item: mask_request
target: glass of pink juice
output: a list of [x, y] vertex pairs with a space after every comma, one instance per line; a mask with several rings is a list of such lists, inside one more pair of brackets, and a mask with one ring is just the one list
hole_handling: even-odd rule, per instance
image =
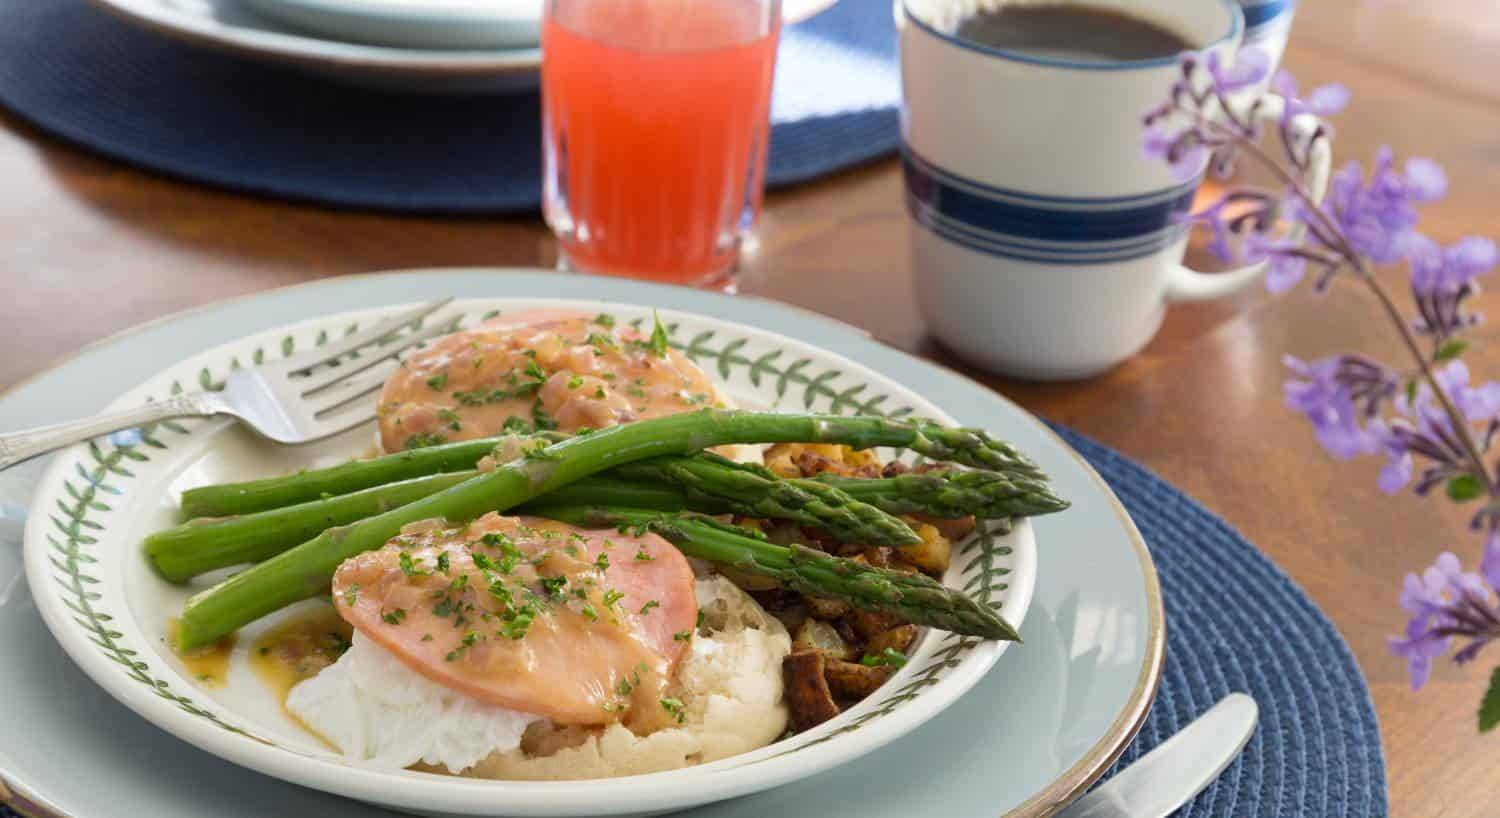
[[576, 270], [707, 286], [722, 286], [732, 280], [742, 241], [759, 216], [768, 141], [771, 87], [780, 28], [781, 0], [546, 0], [542, 33], [542, 75], [545, 217], [559, 239], [562, 262]]

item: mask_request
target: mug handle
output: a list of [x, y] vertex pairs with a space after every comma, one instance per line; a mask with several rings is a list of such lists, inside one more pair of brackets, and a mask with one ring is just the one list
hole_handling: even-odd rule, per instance
[[[1260, 278], [1268, 263], [1263, 261], [1220, 273], [1204, 274], [1180, 264], [1174, 266], [1168, 277], [1165, 299], [1170, 303], [1212, 299], [1232, 294]], [[1323, 136], [1313, 144], [1304, 176], [1304, 181], [1315, 203], [1321, 204], [1328, 186], [1331, 163], [1331, 130], [1325, 128]], [[1259, 122], [1279, 123], [1287, 102], [1278, 94], [1263, 94], [1254, 118]], [[1293, 138], [1300, 143], [1308, 141], [1322, 124], [1315, 115], [1303, 113], [1293, 118], [1290, 124]], [[1299, 223], [1290, 228], [1288, 238], [1298, 242], [1306, 228]]]

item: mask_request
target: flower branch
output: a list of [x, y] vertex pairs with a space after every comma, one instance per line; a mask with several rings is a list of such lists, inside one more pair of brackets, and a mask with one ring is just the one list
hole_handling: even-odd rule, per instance
[[[1274, 98], [1265, 93], [1268, 58], [1251, 48], [1227, 66], [1216, 55], [1186, 57], [1164, 103], [1145, 115], [1144, 151], [1185, 181], [1199, 175], [1207, 163], [1220, 172], [1232, 168], [1237, 153], [1248, 156], [1271, 172], [1281, 190], [1238, 186], [1185, 220], [1212, 232], [1208, 248], [1225, 261], [1265, 262], [1267, 288], [1280, 294], [1312, 275], [1313, 292], [1324, 292], [1341, 273], [1360, 281], [1380, 306], [1410, 359], [1405, 367], [1393, 367], [1364, 355], [1344, 354], [1309, 362], [1287, 356], [1286, 404], [1307, 418], [1319, 443], [1337, 459], [1384, 455], [1377, 486], [1391, 495], [1409, 487], [1421, 497], [1440, 487], [1452, 502], [1484, 501], [1469, 523], [1483, 537], [1480, 573], [1464, 573], [1457, 557], [1445, 551], [1425, 572], [1409, 574], [1400, 601], [1409, 618], [1404, 635], [1390, 638], [1391, 651], [1407, 660], [1414, 688], [1426, 683], [1433, 661], [1461, 641], [1453, 661], [1467, 663], [1500, 634], [1500, 471], [1487, 459], [1500, 431], [1500, 381], [1471, 385], [1462, 335], [1480, 321], [1465, 305], [1478, 290], [1477, 278], [1497, 265], [1497, 249], [1493, 241], [1471, 236], [1445, 248], [1417, 231], [1418, 207], [1442, 198], [1448, 182], [1441, 168], [1427, 159], [1410, 159], [1398, 170], [1391, 150], [1382, 147], [1369, 174], [1355, 161], [1334, 173], [1322, 200], [1302, 181], [1330, 134], [1322, 119], [1338, 113], [1349, 102], [1349, 91], [1338, 85], [1322, 86], [1302, 96], [1294, 80], [1284, 72], [1269, 82]], [[1376, 273], [1378, 267], [1405, 262], [1414, 316], [1408, 317]], [[1280, 105], [1276, 155], [1262, 147], [1259, 123], [1269, 106]], [[1500, 674], [1497, 670], [1494, 689], [1486, 695], [1479, 725], [1486, 730], [1500, 723]]]

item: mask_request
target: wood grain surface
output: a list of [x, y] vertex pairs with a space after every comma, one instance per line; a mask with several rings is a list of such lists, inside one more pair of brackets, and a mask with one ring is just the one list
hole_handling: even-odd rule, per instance
[[[1026, 384], [967, 370], [929, 339], [915, 310], [898, 169], [889, 160], [769, 197], [760, 250], [745, 278], [745, 291], [796, 304], [867, 329], [892, 344], [964, 370], [1039, 414], [1068, 424], [1138, 459], [1230, 521], [1306, 588], [1349, 641], [1371, 683], [1389, 767], [1392, 815], [1461, 818], [1500, 815], [1500, 735], [1480, 737], [1473, 716], [1494, 651], [1470, 669], [1439, 667], [1429, 688], [1415, 695], [1384, 640], [1403, 625], [1396, 599], [1402, 576], [1451, 548], [1473, 564], [1479, 547], [1458, 510], [1404, 496], [1387, 498], [1373, 487], [1378, 463], [1335, 463], [1318, 450], [1305, 423], [1282, 405], [1283, 354], [1316, 357], [1354, 346], [1396, 360], [1397, 344], [1362, 292], [1342, 287], [1322, 299], [1304, 292], [1273, 298], [1258, 290], [1216, 303], [1174, 308], [1160, 334], [1141, 355], [1102, 377], [1075, 384]], [[94, 340], [177, 310], [292, 283], [369, 270], [448, 265], [547, 266], [555, 259], [551, 238], [538, 219], [428, 219], [341, 212], [246, 197], [153, 177], [60, 146], [0, 113], [0, 316], [9, 336], [0, 363], [0, 387], [10, 385]], [[1443, 162], [1452, 180], [1450, 197], [1426, 211], [1425, 230], [1443, 242], [1471, 233], [1500, 236], [1500, 84], [1500, 16], [1491, 0], [1314, 0], [1302, 4], [1286, 62], [1307, 85], [1338, 80], [1354, 89], [1354, 103], [1338, 122], [1336, 157], [1368, 160], [1381, 142]], [[1470, 364], [1500, 374], [1500, 345], [1492, 329], [1479, 329]], [[1480, 306], [1500, 316], [1500, 298], [1488, 297]]]

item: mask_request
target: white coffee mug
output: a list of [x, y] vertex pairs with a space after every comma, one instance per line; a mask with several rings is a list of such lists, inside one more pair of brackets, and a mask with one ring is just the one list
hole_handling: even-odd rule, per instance
[[[1260, 278], [1263, 265], [1204, 276], [1181, 265], [1188, 233], [1179, 218], [1190, 206], [1199, 181], [1177, 182], [1165, 164], [1143, 156], [1142, 116], [1162, 103], [1180, 72], [1179, 57], [1113, 63], [1070, 61], [993, 48], [959, 39], [951, 32], [985, 0], [896, 0], [903, 78], [903, 154], [916, 294], [930, 331], [958, 354], [992, 370], [1039, 379], [1081, 378], [1104, 371], [1139, 351], [1155, 334], [1168, 303], [1225, 296]], [[1149, 20], [1185, 36], [1193, 46], [1230, 64], [1241, 43], [1245, 21], [1237, 0], [1087, 0], [1084, 4]], [[1307, 185], [1320, 198], [1327, 184], [1329, 154], [1326, 140], [1319, 140], [1312, 154]], [[1280, 119], [1281, 100], [1269, 96], [1257, 115], [1267, 121]], [[1306, 114], [1294, 120], [1294, 132], [1307, 139], [1318, 123]]]

